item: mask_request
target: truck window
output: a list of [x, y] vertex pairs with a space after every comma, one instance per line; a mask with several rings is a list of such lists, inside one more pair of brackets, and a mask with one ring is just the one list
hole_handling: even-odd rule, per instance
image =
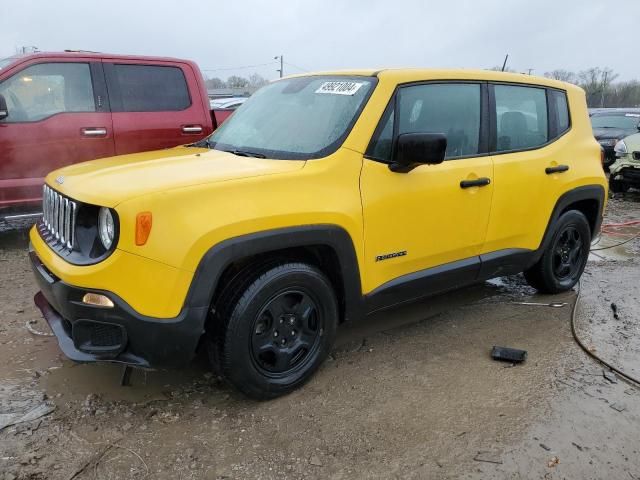
[[112, 110], [119, 112], [144, 112], [179, 111], [187, 109], [191, 104], [187, 82], [181, 69], [177, 67], [143, 65], [113, 64], [108, 77]]
[[12, 76], [0, 84], [0, 95], [4, 95], [10, 113], [4, 123], [32, 122], [42, 120], [55, 114], [67, 112], [96, 112], [90, 69], [88, 63], [43, 63], [30, 66]]

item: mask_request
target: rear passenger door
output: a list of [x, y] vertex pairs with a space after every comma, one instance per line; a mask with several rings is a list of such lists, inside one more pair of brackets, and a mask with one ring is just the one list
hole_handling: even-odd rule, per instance
[[[205, 110], [199, 98], [192, 98], [189, 86], [197, 84], [193, 71], [186, 65], [184, 69], [177, 65], [147, 64], [124, 62], [113, 63], [105, 61], [104, 66], [111, 103], [116, 155], [161, 149], [192, 142], [202, 138], [206, 128], [209, 112]], [[194, 89], [196, 93], [200, 90]]]
[[572, 174], [571, 166], [576, 159], [570, 157], [570, 151], [566, 147], [570, 140], [570, 119], [567, 104], [566, 92], [550, 88], [518, 84], [496, 84], [490, 85], [491, 112], [492, 120], [491, 151], [494, 167], [494, 197], [486, 240], [482, 253], [503, 252], [509, 249], [520, 249], [533, 250], [538, 248], [555, 204]]

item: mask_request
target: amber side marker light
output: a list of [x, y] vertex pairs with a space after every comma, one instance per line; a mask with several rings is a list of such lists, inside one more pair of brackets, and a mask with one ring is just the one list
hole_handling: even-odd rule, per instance
[[137, 214], [136, 219], [135, 245], [140, 246], [145, 245], [147, 241], [151, 231], [152, 225], [152, 212], [141, 212]]
[[94, 293], [86, 293], [83, 297], [82, 302], [86, 304], [96, 306], [108, 308], [114, 308], [114, 303], [109, 298], [103, 295]]

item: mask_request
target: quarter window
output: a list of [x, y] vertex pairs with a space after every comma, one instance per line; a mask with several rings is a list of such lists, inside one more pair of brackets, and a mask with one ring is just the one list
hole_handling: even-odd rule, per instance
[[568, 108], [567, 98], [565, 93], [560, 91], [550, 90], [551, 100], [554, 104], [557, 117], [556, 121], [557, 123], [557, 134], [558, 136], [568, 130], [570, 126], [570, 120]]
[[497, 151], [507, 151], [533, 148], [548, 143], [548, 126], [546, 92], [543, 88], [526, 87], [506, 85], [495, 85], [495, 95], [497, 126]]
[[96, 112], [90, 67], [88, 63], [43, 63], [30, 66], [19, 72], [0, 84], [0, 94], [6, 99], [9, 115], [3, 123], [31, 122], [38, 121], [59, 113], [72, 112]]
[[182, 70], [177, 67], [142, 65], [114, 64], [110, 77], [110, 86], [115, 92], [112, 107], [113, 111], [130, 112], [180, 111], [188, 108], [191, 104], [187, 83]]

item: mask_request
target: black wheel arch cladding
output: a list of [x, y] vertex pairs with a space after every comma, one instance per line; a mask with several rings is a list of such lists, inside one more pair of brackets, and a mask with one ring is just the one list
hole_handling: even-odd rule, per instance
[[210, 306], [223, 274], [233, 263], [257, 255], [281, 252], [291, 249], [323, 246], [332, 250], [336, 254], [345, 307], [344, 314], [345, 319], [356, 318], [362, 314], [362, 293], [359, 266], [353, 242], [350, 235], [343, 228], [329, 224], [317, 224], [264, 231], [232, 238], [215, 245], [206, 252], [196, 270], [185, 304], [190, 307], [206, 307]]

